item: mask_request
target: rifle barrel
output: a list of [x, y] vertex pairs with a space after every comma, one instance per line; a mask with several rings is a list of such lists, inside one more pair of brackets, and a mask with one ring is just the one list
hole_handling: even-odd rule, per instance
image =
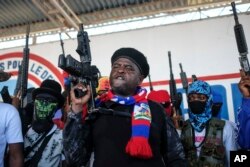
[[239, 22], [236, 10], [235, 4], [233, 1], [231, 4], [234, 16], [235, 24], [234, 29], [235, 35], [238, 51], [240, 55], [239, 59], [240, 63], [241, 66], [244, 71], [247, 75], [250, 75], [250, 69], [249, 62], [247, 57], [248, 51], [248, 49], [245, 36], [243, 27]]
[[60, 42], [63, 54], [64, 56], [65, 54], [64, 47], [64, 43], [62, 39], [61, 33], [59, 33], [60, 38]]
[[151, 81], [151, 77], [150, 74], [148, 75], [150, 87], [150, 91], [153, 91], [153, 86]]
[[30, 29], [30, 25], [29, 23], [27, 27], [26, 38], [26, 44], [23, 50], [23, 56], [21, 72], [22, 76], [21, 74], [21, 84], [20, 88], [21, 94], [21, 108], [24, 108], [24, 100], [23, 102], [25, 95], [26, 97], [27, 92], [28, 78], [29, 59], [29, 37]]
[[172, 75], [172, 66], [171, 57], [171, 53], [172, 52], [168, 51], [169, 62], [169, 66], [171, 75]]
[[236, 24], [236, 25], [240, 25], [239, 24], [238, 18], [236, 10], [235, 2], [231, 2], [232, 9], [234, 17]]

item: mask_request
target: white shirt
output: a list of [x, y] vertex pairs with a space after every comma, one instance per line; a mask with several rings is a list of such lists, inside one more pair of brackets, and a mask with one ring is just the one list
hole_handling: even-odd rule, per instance
[[4, 103], [0, 103], [0, 167], [3, 167], [3, 159], [6, 146], [6, 144], [19, 143], [23, 142], [23, 137], [22, 133], [21, 122], [19, 114], [15, 107], [9, 104]]

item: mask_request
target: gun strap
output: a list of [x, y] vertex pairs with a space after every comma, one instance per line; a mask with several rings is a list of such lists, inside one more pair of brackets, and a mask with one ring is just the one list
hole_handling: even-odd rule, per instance
[[54, 130], [50, 135], [46, 136], [41, 145], [34, 155], [33, 156], [30, 161], [30, 167], [37, 167], [37, 165], [40, 160], [42, 156], [42, 154], [49, 141], [53, 135], [56, 130]]
[[26, 158], [32, 150], [44, 139], [49, 132], [50, 130], [46, 132], [44, 132], [44, 133], [32, 146], [28, 146], [25, 150], [24, 155]]

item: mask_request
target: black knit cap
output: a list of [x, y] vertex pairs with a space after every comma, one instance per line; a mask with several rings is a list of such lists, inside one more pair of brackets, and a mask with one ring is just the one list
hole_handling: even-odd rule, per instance
[[111, 59], [111, 63], [113, 66], [113, 64], [117, 59], [122, 58], [126, 58], [130, 60], [137, 65], [142, 75], [143, 75], [145, 79], [149, 73], [149, 65], [145, 56], [139, 51], [133, 48], [121, 48], [114, 52], [114, 53]]
[[49, 94], [57, 98], [58, 99], [59, 107], [60, 109], [63, 106], [64, 102], [64, 98], [61, 93], [61, 86], [57, 81], [53, 80], [51, 80], [47, 79], [42, 82], [40, 87], [32, 91], [32, 99], [34, 100], [38, 94], [48, 93]]

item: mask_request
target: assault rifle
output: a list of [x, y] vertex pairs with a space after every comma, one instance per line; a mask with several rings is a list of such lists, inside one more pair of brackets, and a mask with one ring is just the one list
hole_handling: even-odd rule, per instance
[[[72, 57], [71, 55], [67, 55], [66, 58], [64, 54], [60, 54], [59, 59], [58, 66], [65, 71], [70, 74], [70, 81], [74, 84], [76, 84], [80, 82], [86, 85], [89, 85], [91, 89], [91, 102], [90, 100], [91, 106], [90, 104], [91, 110], [95, 108], [94, 98], [96, 95], [96, 89], [98, 86], [98, 81], [100, 74], [99, 70], [95, 65], [91, 65], [91, 55], [90, 51], [89, 40], [87, 32], [83, 30], [83, 24], [80, 24], [79, 30], [77, 36], [78, 46], [76, 50], [80, 57], [80, 62]], [[76, 97], [78, 98], [82, 97], [87, 93], [75, 88], [74, 92]]]
[[180, 63], [179, 62], [180, 70], [181, 70], [180, 75], [182, 83], [183, 88], [185, 91], [187, 95], [188, 92], [188, 80], [186, 74], [183, 70], [182, 68], [182, 64]]
[[245, 73], [246, 75], [250, 75], [250, 70], [249, 63], [247, 55], [248, 53], [248, 49], [244, 33], [243, 27], [239, 22], [236, 10], [235, 3], [236, 2], [232, 2], [231, 4], [234, 16], [235, 24], [234, 28], [235, 36], [237, 44], [237, 47], [240, 55], [239, 59], [241, 67]]
[[181, 108], [180, 107], [182, 100], [182, 94], [178, 92], [177, 91], [176, 84], [172, 70], [172, 68], [171, 53], [169, 50], [168, 54], [169, 60], [170, 76], [169, 85], [170, 91], [170, 95], [172, 106], [173, 112], [173, 116], [175, 127], [178, 129], [182, 128], [183, 124]]
[[26, 34], [26, 41], [25, 46], [23, 50], [23, 57], [21, 69], [21, 78], [20, 91], [21, 97], [20, 108], [22, 109], [24, 108], [26, 104], [24, 104], [24, 99], [27, 94], [28, 78], [29, 61], [29, 36], [30, 30], [30, 26], [28, 23]]

